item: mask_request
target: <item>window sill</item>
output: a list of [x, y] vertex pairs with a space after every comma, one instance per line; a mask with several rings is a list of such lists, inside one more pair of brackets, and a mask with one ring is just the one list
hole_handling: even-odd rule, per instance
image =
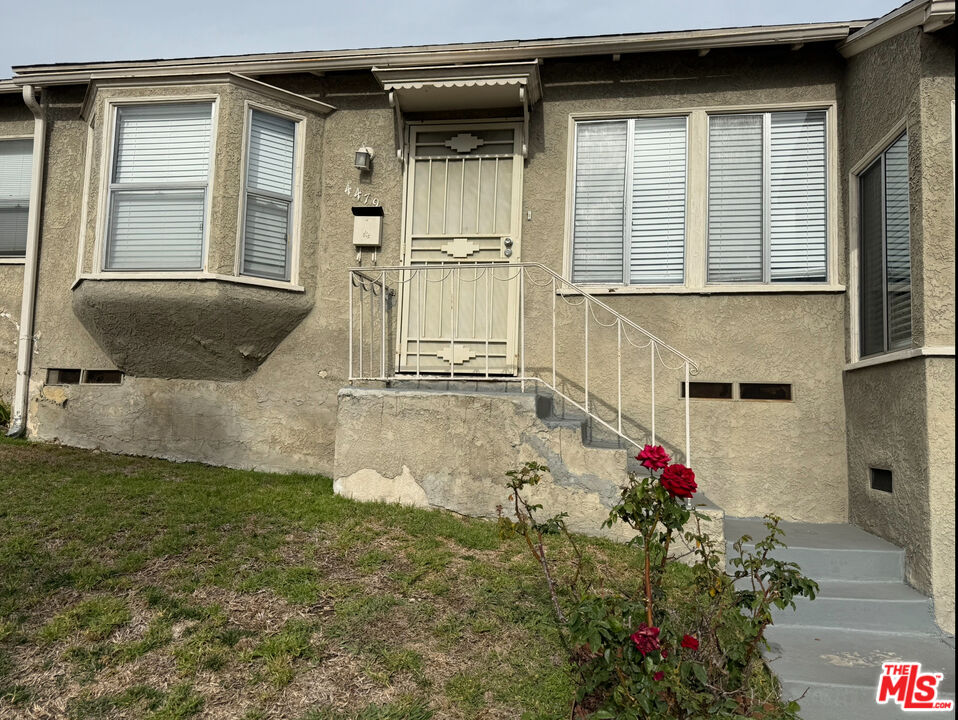
[[0, 257], [0, 265], [25, 265], [25, 257]]
[[305, 292], [305, 287], [288, 282], [245, 276], [228, 275], [198, 271], [180, 272], [167, 272], [136, 271], [132, 272], [108, 272], [80, 274], [71, 288], [75, 288], [83, 280], [168, 280], [172, 281], [181, 280], [212, 280], [270, 288], [300, 293]]
[[[580, 290], [589, 294], [598, 296], [607, 295], [694, 295], [739, 294], [836, 293], [843, 293], [846, 289], [845, 285], [833, 284], [752, 284], [730, 285], [709, 285], [702, 287], [695, 287], [680, 285], [640, 286], [604, 285], [578, 285]], [[570, 288], [556, 290], [560, 295], [573, 295], [578, 293]]]
[[890, 352], [868, 357], [845, 365], [844, 371], [852, 371], [869, 367], [897, 362], [919, 357], [955, 357], [955, 346], [926, 346]]

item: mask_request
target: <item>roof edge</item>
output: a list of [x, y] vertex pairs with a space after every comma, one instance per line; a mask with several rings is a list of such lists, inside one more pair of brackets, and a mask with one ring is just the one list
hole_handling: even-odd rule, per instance
[[954, 23], [955, 15], [955, 0], [911, 0], [911, 1], [875, 20], [851, 35], [839, 45], [839, 52], [846, 58], [852, 57], [887, 40], [915, 27], [921, 26], [925, 32], [933, 32]]
[[505, 62], [557, 57], [772, 45], [794, 45], [816, 42], [841, 42], [871, 22], [859, 21], [766, 26], [553, 39], [505, 41], [331, 51], [222, 56], [218, 57], [60, 65], [15, 66], [13, 83], [42, 85], [84, 83], [94, 74], [105, 71], [134, 73], [138, 76], [163, 75], [173, 73], [231, 72], [251, 74], [361, 70], [377, 67], [488, 62]]

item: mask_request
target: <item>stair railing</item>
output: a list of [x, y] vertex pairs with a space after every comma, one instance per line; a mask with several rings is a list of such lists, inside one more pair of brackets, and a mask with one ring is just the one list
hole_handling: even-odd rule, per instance
[[[656, 375], [664, 370], [681, 372], [684, 419], [684, 461], [691, 464], [690, 378], [698, 373], [696, 362], [621, 313], [540, 263], [443, 263], [349, 269], [349, 300], [348, 381], [441, 380], [488, 381], [518, 383], [523, 392], [529, 383], [541, 384], [624, 442], [636, 447], [661, 441], [656, 426]], [[623, 363], [644, 353], [648, 353], [649, 425], [641, 424], [623, 406]], [[615, 342], [614, 390], [599, 398], [595, 390], [596, 362], [609, 363], [611, 342]], [[582, 342], [573, 349], [559, 342], [560, 331], [571, 323], [561, 310], [581, 307]], [[593, 334], [607, 333], [597, 360]], [[566, 357], [579, 355], [573, 378]], [[541, 291], [546, 300], [533, 304], [533, 291]], [[615, 414], [603, 418], [600, 407]], [[626, 420], [639, 429], [626, 428]], [[667, 443], [680, 449], [680, 441]]]

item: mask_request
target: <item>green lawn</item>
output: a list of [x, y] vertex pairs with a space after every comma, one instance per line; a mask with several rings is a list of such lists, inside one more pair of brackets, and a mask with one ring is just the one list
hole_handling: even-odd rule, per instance
[[[363, 504], [334, 497], [329, 479], [317, 476], [265, 474], [123, 456], [0, 439], [0, 718], [282, 718], [292, 720], [567, 719], [574, 686], [550, 618], [544, 587], [520, 540], [499, 541], [495, 523], [382, 504]], [[635, 556], [618, 546], [590, 540], [605, 567], [619, 577], [636, 577]]]

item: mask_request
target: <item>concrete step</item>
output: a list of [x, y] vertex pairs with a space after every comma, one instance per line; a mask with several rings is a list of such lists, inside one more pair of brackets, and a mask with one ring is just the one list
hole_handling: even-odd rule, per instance
[[780, 627], [831, 628], [840, 629], [854, 628], [862, 631], [939, 636], [939, 631], [934, 620], [932, 603], [929, 598], [900, 582], [851, 582], [826, 580], [820, 583], [820, 592], [813, 602], [805, 598], [796, 598], [796, 609], [773, 610], [776, 625]]
[[[912, 715], [893, 705], [878, 705], [875, 700], [882, 663], [898, 661], [921, 662], [923, 672], [942, 672], [944, 677], [939, 689], [939, 699], [955, 699], [954, 640], [941, 635], [925, 636], [829, 629], [824, 630], [776, 625], [767, 629], [769, 647], [765, 657], [781, 681], [784, 695], [787, 699], [797, 699], [801, 706], [800, 714], [803, 720], [854, 720], [870, 718], [901, 718]], [[934, 717], [954, 717], [953, 713], [935, 713]]]
[[[897, 547], [858, 528], [844, 524], [821, 524], [782, 522], [779, 527], [785, 531], [783, 540], [788, 547], [775, 555], [780, 559], [797, 563], [806, 575], [817, 581], [830, 580], [873, 582], [900, 582], [904, 576], [904, 551]], [[735, 557], [731, 544], [744, 535], [748, 535], [753, 539], [745, 543], [745, 548], [754, 550], [755, 542], [766, 535], [763, 519], [751, 518], [726, 518], [725, 528], [729, 555]]]

